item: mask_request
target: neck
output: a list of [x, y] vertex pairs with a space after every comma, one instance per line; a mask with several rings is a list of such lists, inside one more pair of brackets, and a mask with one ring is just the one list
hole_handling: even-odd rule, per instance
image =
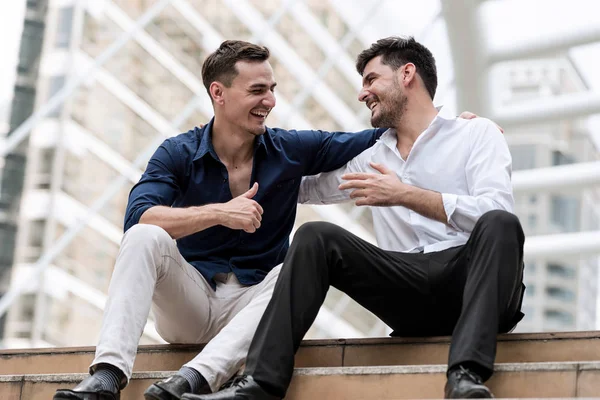
[[212, 143], [215, 151], [221, 160], [227, 164], [238, 164], [250, 160], [253, 156], [254, 143], [256, 136], [242, 129], [238, 126], [233, 125], [216, 117], [213, 123], [212, 132]]
[[416, 97], [407, 102], [406, 107], [402, 115], [401, 120], [397, 123], [395, 127], [398, 139], [398, 145], [407, 145], [411, 146], [417, 139], [428, 127], [437, 115], [438, 111], [434, 106], [430, 98], [427, 95], [427, 98], [420, 98]]

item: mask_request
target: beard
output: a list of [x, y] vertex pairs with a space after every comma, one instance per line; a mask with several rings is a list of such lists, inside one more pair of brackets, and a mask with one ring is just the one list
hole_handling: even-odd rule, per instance
[[379, 95], [376, 99], [378, 103], [379, 112], [371, 117], [371, 123], [374, 128], [394, 128], [401, 120], [406, 109], [407, 102], [408, 98], [404, 95], [400, 86], [395, 80], [393, 84], [380, 99]]

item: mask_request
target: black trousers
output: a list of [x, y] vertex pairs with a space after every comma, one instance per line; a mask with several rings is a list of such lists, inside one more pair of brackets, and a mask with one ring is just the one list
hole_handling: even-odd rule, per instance
[[294, 364], [294, 356], [304, 336], [314, 321], [330, 286], [336, 287], [376, 315], [394, 330], [393, 335], [417, 337], [426, 336], [452, 335], [449, 357], [449, 368], [465, 363], [476, 363], [484, 372], [483, 380], [491, 377], [496, 350], [497, 333], [510, 331], [523, 316], [520, 310], [524, 288], [523, 282], [523, 253], [524, 235], [517, 217], [505, 211], [491, 211], [480, 217], [466, 245], [432, 253], [403, 253], [383, 250], [359, 238], [336, 225], [320, 222], [304, 224], [297, 232], [285, 260], [274, 290], [273, 296], [261, 320], [249, 350], [245, 373], [253, 376], [256, 381], [275, 395], [284, 396], [291, 380]]

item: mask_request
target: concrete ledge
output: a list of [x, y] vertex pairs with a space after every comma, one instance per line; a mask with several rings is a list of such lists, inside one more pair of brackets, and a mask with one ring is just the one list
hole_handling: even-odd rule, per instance
[[[377, 366], [355, 367], [308, 368], [296, 368], [294, 374], [297, 375], [367, 375], [390, 374], [421, 374], [442, 373], [446, 373], [446, 365], [421, 365], [419, 366]], [[495, 365], [495, 372], [516, 372], [539, 371], [567, 371], [590, 370], [600, 370], [600, 362], [551, 362], [547, 363], [507, 363]]]
[[[300, 368], [427, 365], [445, 364], [447, 360], [450, 337], [415, 338], [386, 338], [318, 340], [303, 341], [296, 357], [296, 367]], [[587, 362], [600, 361], [600, 331], [587, 332], [538, 333], [522, 334], [505, 334], [498, 337], [497, 363], [574, 362]], [[4, 350], [0, 351], [0, 375], [12, 375], [66, 373], [86, 373], [94, 355], [95, 347], [73, 347], [67, 348], [26, 349]], [[202, 350], [203, 345], [194, 345], [177, 344], [168, 345], [140, 346], [133, 371], [148, 371], [177, 370]]]
[[[449, 343], [451, 338], [447, 336], [442, 336], [438, 337], [414, 338], [388, 337], [384, 337], [357, 339], [330, 339], [304, 340], [300, 347], [345, 346], [358, 346], [388, 344], [416, 344]], [[525, 341], [548, 341], [597, 339], [600, 340], [600, 331], [576, 331], [574, 332], [558, 332], [554, 333], [550, 332], [538, 333], [511, 333], [498, 335], [498, 342]], [[96, 350], [94, 346], [83, 346], [79, 347], [63, 347], [43, 348], [9, 349], [0, 350], [0, 358], [16, 355], [61, 354], [85, 354], [92, 353]], [[191, 351], [198, 352], [203, 349], [204, 344], [163, 344], [159, 345], [143, 345], [139, 346], [138, 352]]]
[[[378, 399], [376, 400], [442, 398], [446, 365], [422, 365], [420, 366], [378, 366], [358, 367], [302, 368], [296, 370], [286, 400], [342, 399], [349, 400]], [[600, 393], [600, 380], [596, 379], [600, 371], [600, 362], [572, 362], [568, 363], [549, 363], [499, 364], [495, 367], [497, 372], [489, 382], [489, 386], [499, 398], [592, 398]], [[4, 400], [39, 400], [51, 398], [56, 389], [72, 387], [88, 374], [65, 374], [16, 375], [0, 377], [0, 398]], [[157, 371], [134, 373], [130, 384], [122, 394], [123, 400], [141, 398], [143, 391], [152, 383], [169, 375], [174, 372]]]

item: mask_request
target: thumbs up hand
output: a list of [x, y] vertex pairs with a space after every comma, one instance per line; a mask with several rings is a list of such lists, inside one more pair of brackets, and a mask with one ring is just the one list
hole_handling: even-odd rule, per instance
[[225, 226], [232, 229], [243, 230], [248, 233], [254, 233], [261, 225], [263, 210], [259, 203], [252, 199], [258, 191], [258, 183], [254, 183], [254, 185], [246, 192], [225, 203], [222, 210], [225, 214], [221, 225]]

